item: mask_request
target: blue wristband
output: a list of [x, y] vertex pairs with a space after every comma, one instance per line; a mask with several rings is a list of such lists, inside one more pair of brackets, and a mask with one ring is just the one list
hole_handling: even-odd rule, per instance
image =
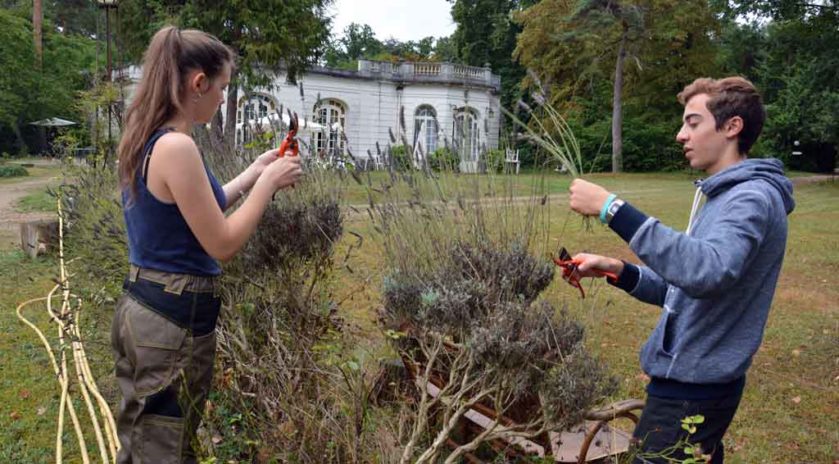
[[617, 198], [617, 194], [610, 194], [607, 198], [600, 212], [599, 217], [601, 223], [606, 224], [607, 222], [606, 218], [606, 214], [612, 202]]

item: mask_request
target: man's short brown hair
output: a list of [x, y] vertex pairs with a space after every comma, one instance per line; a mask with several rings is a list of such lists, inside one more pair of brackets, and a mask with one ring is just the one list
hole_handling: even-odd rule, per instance
[[720, 130], [727, 121], [735, 116], [739, 116], [743, 121], [743, 128], [738, 137], [738, 147], [739, 153], [745, 155], [756, 141], [762, 130], [766, 115], [761, 96], [753, 84], [745, 78], [735, 76], [721, 79], [699, 78], [684, 88], [676, 97], [683, 106], [693, 97], [700, 94], [706, 94], [710, 97], [705, 105], [715, 118], [716, 129]]

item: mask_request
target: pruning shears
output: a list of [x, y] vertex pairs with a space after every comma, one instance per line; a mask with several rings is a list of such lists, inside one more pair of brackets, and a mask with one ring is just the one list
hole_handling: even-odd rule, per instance
[[287, 109], [289, 116], [289, 129], [285, 137], [279, 147], [279, 152], [278, 157], [284, 157], [287, 151], [291, 151], [293, 153], [289, 156], [298, 156], [299, 152], [299, 145], [296, 136], [299, 126], [298, 115]]
[[[573, 259], [565, 247], [561, 247], [559, 251], [558, 257], [552, 257], [555, 264], [562, 268], [562, 278], [572, 286], [579, 290], [582, 298], [585, 298], [585, 292], [580, 281], [581, 277], [578, 271], [578, 267], [582, 262], [581, 260]], [[597, 275], [606, 277], [614, 281], [618, 280], [618, 276], [610, 272], [593, 270]]]
[[[299, 145], [296, 136], [299, 126], [298, 116], [296, 112], [293, 113], [287, 109], [289, 117], [289, 128], [287, 134], [280, 144], [279, 149], [278, 158], [283, 158], [288, 150], [292, 152], [290, 156], [299, 156]], [[276, 191], [273, 197], [272, 195], [272, 200], [276, 195]], [[293, 183], [290, 187], [294, 188]]]

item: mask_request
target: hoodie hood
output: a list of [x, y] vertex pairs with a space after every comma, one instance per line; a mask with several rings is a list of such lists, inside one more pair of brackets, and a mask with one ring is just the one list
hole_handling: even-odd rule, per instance
[[748, 159], [731, 166], [701, 181], [699, 187], [705, 195], [711, 198], [743, 182], [755, 180], [765, 180], [777, 190], [783, 200], [787, 215], [794, 209], [793, 188], [792, 183], [784, 174], [783, 165], [780, 160], [772, 158], [766, 159]]

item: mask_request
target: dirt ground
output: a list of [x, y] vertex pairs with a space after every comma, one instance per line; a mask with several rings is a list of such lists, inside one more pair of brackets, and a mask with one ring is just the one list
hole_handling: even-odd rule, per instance
[[[57, 179], [53, 176], [38, 176], [24, 179], [13, 179], [0, 183], [0, 249], [8, 249], [19, 246], [19, 223], [52, 217], [51, 213], [39, 212], [21, 213], [16, 210], [16, 205], [20, 198], [43, 189]], [[32, 163], [39, 167], [58, 167], [58, 163], [45, 160], [39, 160]]]

